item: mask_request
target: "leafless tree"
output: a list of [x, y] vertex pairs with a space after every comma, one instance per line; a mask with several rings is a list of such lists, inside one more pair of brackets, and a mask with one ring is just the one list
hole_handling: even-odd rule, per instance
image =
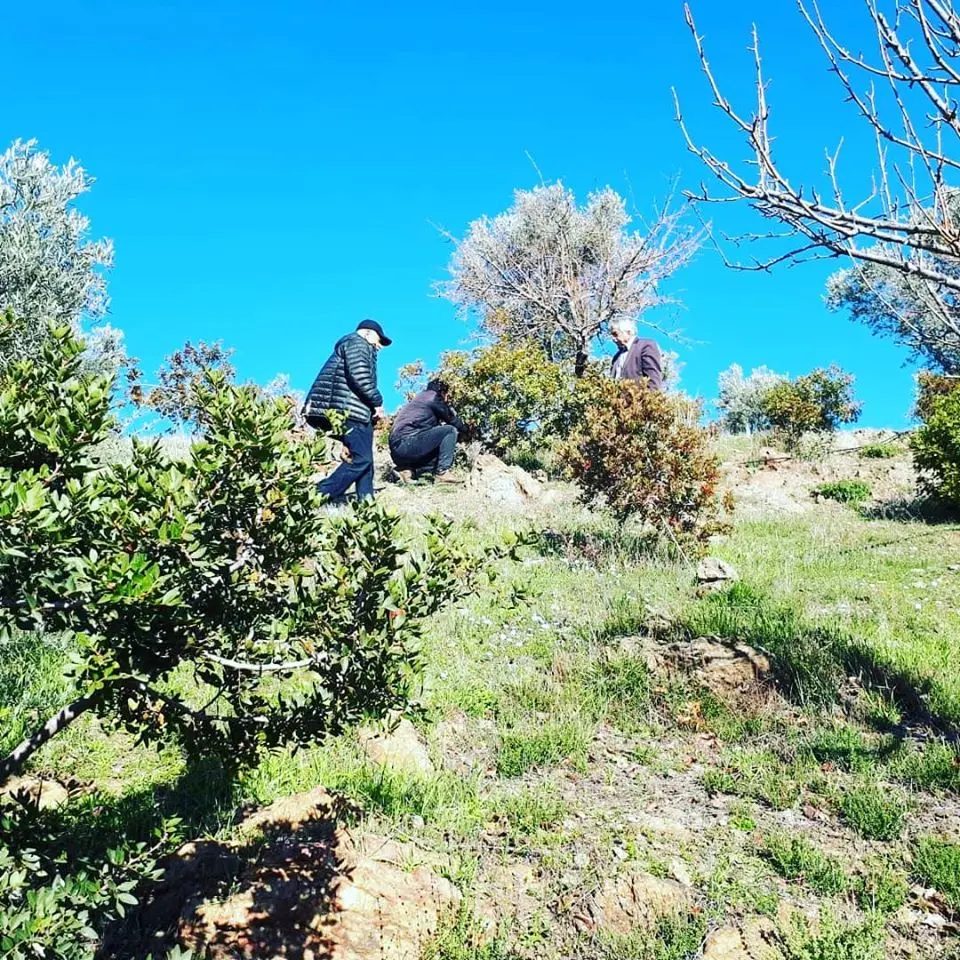
[[[869, 300], [873, 311], [863, 318], [881, 332], [890, 333], [943, 369], [960, 368], [960, 194], [957, 189], [960, 155], [960, 17], [950, 0], [864, 0], [864, 8], [878, 47], [874, 56], [852, 51], [831, 32], [815, 0], [798, 0], [798, 10], [814, 33], [841, 88], [876, 142], [878, 168], [859, 198], [850, 200], [841, 188], [838, 173], [840, 149], [827, 153], [827, 189], [798, 185], [776, 161], [769, 124], [767, 86], [755, 27], [752, 42], [757, 97], [753, 114], [745, 116], [725, 96], [709, 62], [689, 5], [685, 5], [686, 20], [716, 105], [744, 135], [751, 155], [742, 168], [720, 157], [693, 138], [677, 101], [677, 118], [688, 144], [720, 185], [719, 193], [705, 185], [687, 195], [696, 203], [745, 201], [764, 217], [787, 227], [736, 240], [783, 240], [787, 247], [771, 256], [730, 265], [765, 270], [779, 264], [835, 257], [849, 258], [854, 274], [845, 280], [861, 309]], [[837, 281], [831, 293], [838, 304], [837, 293], [845, 284]]]
[[590, 195], [584, 207], [579, 207], [572, 192], [559, 183], [516, 191], [513, 205], [501, 215], [472, 222], [463, 240], [446, 234], [456, 247], [450, 266], [451, 279], [439, 285], [439, 293], [467, 312], [478, 311], [485, 331], [507, 341], [537, 340], [553, 360], [572, 359], [577, 376], [582, 376], [588, 367], [591, 345], [615, 318], [628, 315], [644, 322], [642, 314], [650, 308], [670, 301], [659, 289], [660, 282], [690, 260], [700, 245], [701, 236], [681, 223], [681, 211], [670, 211], [669, 204], [657, 212], [654, 222], [643, 233], [628, 230], [631, 219], [623, 199], [609, 187]]

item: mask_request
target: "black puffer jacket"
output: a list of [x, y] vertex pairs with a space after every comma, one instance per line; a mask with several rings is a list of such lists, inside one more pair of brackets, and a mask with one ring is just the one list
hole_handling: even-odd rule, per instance
[[344, 337], [337, 343], [331, 356], [318, 374], [308, 393], [303, 412], [308, 420], [317, 419], [322, 421], [325, 411], [332, 409], [346, 414], [348, 420], [361, 423], [371, 422], [374, 409], [382, 405], [383, 399], [377, 387], [376, 349], [356, 332]]

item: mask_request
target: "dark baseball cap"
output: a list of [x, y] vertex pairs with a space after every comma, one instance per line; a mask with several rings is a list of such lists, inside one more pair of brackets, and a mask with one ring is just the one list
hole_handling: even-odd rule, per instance
[[391, 346], [392, 340], [386, 336], [381, 325], [377, 321], [370, 319], [365, 319], [358, 325], [357, 330], [366, 329], [374, 331], [378, 336], [383, 346]]

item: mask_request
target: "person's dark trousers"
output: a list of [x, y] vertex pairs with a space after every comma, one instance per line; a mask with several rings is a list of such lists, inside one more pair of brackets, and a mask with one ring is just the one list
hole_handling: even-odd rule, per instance
[[342, 439], [351, 456], [351, 460], [343, 463], [329, 476], [319, 483], [317, 489], [323, 495], [334, 501], [340, 501], [351, 485], [356, 484], [357, 498], [373, 498], [374, 488], [374, 472], [373, 451], [374, 429], [372, 423], [347, 422], [348, 428]]
[[400, 469], [412, 469], [419, 475], [430, 472], [438, 474], [445, 473], [452, 466], [455, 454], [458, 435], [457, 429], [451, 425], [441, 425], [412, 432], [396, 439], [391, 443], [390, 452], [396, 466]]

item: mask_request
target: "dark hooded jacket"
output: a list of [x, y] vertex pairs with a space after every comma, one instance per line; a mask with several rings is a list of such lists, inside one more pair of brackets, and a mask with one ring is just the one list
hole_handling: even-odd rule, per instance
[[394, 419], [390, 436], [390, 443], [394, 444], [412, 434], [444, 424], [450, 424], [460, 432], [466, 428], [449, 405], [434, 390], [424, 390], [402, 407]]
[[337, 343], [331, 356], [319, 372], [308, 393], [304, 407], [304, 414], [308, 421], [323, 421], [326, 410], [333, 410], [344, 413], [349, 421], [357, 423], [371, 423], [374, 409], [383, 405], [383, 399], [377, 385], [376, 349], [356, 332], [344, 337]]

